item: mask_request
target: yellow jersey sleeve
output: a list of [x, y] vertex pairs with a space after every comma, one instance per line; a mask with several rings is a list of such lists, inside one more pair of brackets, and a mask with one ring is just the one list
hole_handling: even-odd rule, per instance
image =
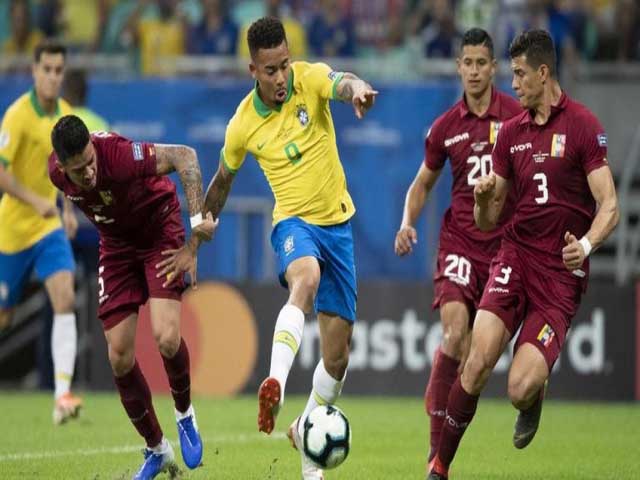
[[220, 160], [225, 166], [228, 171], [234, 174], [239, 170], [245, 160], [246, 152], [245, 141], [241, 125], [241, 121], [238, 111], [228, 124], [225, 135], [225, 142], [220, 154]]
[[22, 134], [22, 128], [23, 122], [20, 121], [20, 116], [16, 108], [10, 108], [6, 113], [2, 121], [0, 128], [0, 162], [6, 167], [13, 163], [15, 157], [20, 145]]
[[330, 66], [324, 63], [315, 63], [311, 64], [306, 64], [302, 76], [302, 82], [309, 87], [311, 91], [316, 92], [321, 98], [331, 100], [337, 98], [337, 86], [343, 77], [345, 73], [333, 71]]

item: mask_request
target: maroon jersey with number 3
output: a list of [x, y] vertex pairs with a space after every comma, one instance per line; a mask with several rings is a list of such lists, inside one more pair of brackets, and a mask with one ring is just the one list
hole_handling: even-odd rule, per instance
[[557, 280], [575, 284], [586, 278], [588, 271], [588, 259], [578, 274], [569, 272], [563, 264], [562, 253], [565, 232], [569, 231], [579, 239], [588, 231], [595, 215], [596, 205], [588, 184], [587, 177], [592, 171], [607, 164], [607, 136], [597, 118], [584, 106], [572, 100], [563, 93], [557, 106], [553, 106], [547, 123], [539, 126], [534, 122], [530, 112], [526, 111], [506, 123], [502, 128], [493, 153], [493, 167], [496, 174], [511, 181], [511, 187], [517, 200], [512, 219], [504, 229], [504, 241], [514, 244], [539, 268], [544, 268]]
[[[498, 249], [502, 232], [500, 228], [490, 232], [482, 232], [476, 227], [473, 215], [474, 203], [473, 189], [479, 178], [492, 172], [492, 161], [491, 152], [498, 137], [498, 132], [504, 122], [523, 111], [518, 102], [511, 97], [493, 88], [490, 107], [484, 116], [478, 117], [470, 112], [463, 98], [434, 122], [425, 141], [425, 165], [432, 170], [439, 170], [444, 166], [446, 159], [450, 160], [453, 179], [451, 204], [443, 219], [440, 235], [440, 248], [447, 251], [466, 252], [467, 256], [488, 264]], [[509, 212], [505, 211], [502, 218], [508, 218]]]

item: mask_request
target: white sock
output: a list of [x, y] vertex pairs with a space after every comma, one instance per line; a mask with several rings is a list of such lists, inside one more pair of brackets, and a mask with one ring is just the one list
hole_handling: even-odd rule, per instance
[[299, 426], [301, 427], [309, 414], [314, 408], [320, 405], [334, 404], [341, 392], [346, 378], [346, 370], [342, 379], [339, 381], [333, 378], [326, 370], [322, 359], [321, 358], [314, 372], [313, 379], [313, 388], [304, 411], [299, 422]]
[[158, 454], [162, 454], [166, 452], [169, 448], [169, 444], [167, 439], [163, 436], [162, 439], [159, 444], [149, 449], [155, 453]]
[[74, 313], [65, 313], [63, 314], [55, 314], [54, 317], [51, 341], [51, 345], [54, 369], [55, 389], [55, 397], [56, 399], [69, 391], [74, 371], [76, 356], [77, 342], [76, 317]]
[[186, 412], [180, 412], [176, 409], [174, 407], [175, 416], [177, 421], [181, 420], [190, 416], [193, 415], [195, 421], [195, 413], [194, 409], [192, 405], [190, 405]]
[[273, 343], [271, 357], [270, 371], [269, 376], [276, 378], [280, 384], [281, 390], [281, 397], [280, 404], [284, 399], [284, 393], [286, 381], [301, 342], [303, 333], [305, 316], [303, 311], [299, 308], [290, 304], [283, 306], [279, 314], [274, 330]]

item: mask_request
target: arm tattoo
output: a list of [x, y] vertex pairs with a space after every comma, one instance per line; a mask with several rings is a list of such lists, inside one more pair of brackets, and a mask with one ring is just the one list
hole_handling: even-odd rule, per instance
[[204, 208], [205, 212], [211, 212], [214, 219], [218, 218], [225, 204], [233, 182], [234, 175], [226, 171], [223, 165], [221, 165], [211, 181], [206, 192]]
[[189, 147], [181, 145], [156, 145], [157, 175], [165, 175], [175, 171], [178, 173], [186, 197], [189, 213], [192, 216], [203, 211], [203, 191], [201, 174], [195, 150]]

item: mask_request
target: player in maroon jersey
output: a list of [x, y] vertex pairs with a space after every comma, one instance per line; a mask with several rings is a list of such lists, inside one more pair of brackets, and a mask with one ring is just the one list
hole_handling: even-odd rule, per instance
[[[116, 134], [103, 132], [90, 135], [82, 120], [70, 114], [61, 118], [51, 132], [54, 150], [49, 159], [49, 174], [52, 181], [87, 217], [97, 228], [100, 236], [99, 259], [99, 315], [107, 339], [109, 358], [122, 403], [135, 428], [146, 439], [145, 460], [135, 479], [152, 478], [173, 463], [174, 457], [171, 445], [164, 436], [155, 414], [148, 384], [135, 358], [135, 337], [139, 306], [149, 301], [152, 331], [164, 364], [175, 405], [175, 413], [183, 458], [188, 468], [197, 468], [202, 456], [202, 445], [190, 396], [189, 351], [180, 334], [181, 295], [185, 287], [183, 276], [168, 281], [177, 271], [188, 271], [195, 283], [195, 253], [201, 241], [211, 239], [216, 226], [211, 217], [202, 218], [203, 195], [200, 171], [195, 151], [190, 147], [133, 142]], [[177, 170], [185, 192], [191, 217], [192, 235], [186, 244], [175, 186], [166, 175]], [[165, 277], [157, 275], [166, 251], [178, 251], [175, 263], [179, 266]]]
[[504, 230], [502, 245], [491, 266], [491, 273], [476, 316], [469, 355], [461, 375], [452, 386], [447, 405], [447, 416], [429, 480], [445, 479], [463, 433], [474, 416], [479, 396], [501, 353], [520, 327], [508, 381], [508, 393], [513, 404], [519, 411], [513, 441], [516, 448], [524, 448], [530, 443], [538, 429], [546, 380], [559, 354], [587, 281], [589, 253], [603, 242], [616, 226], [619, 214], [614, 184], [607, 160], [607, 136], [596, 117], [585, 107], [567, 97], [557, 81], [554, 44], [547, 31], [533, 30], [519, 35], [510, 46], [513, 87], [525, 111], [503, 125], [492, 155], [494, 172], [476, 183], [474, 215], [478, 226], [484, 231], [495, 228], [508, 191], [513, 190], [516, 195], [515, 212]]
[[450, 161], [453, 174], [451, 207], [446, 212], [441, 226], [436, 274], [434, 278], [435, 292], [433, 307], [440, 309], [443, 331], [441, 344], [435, 355], [430, 377], [425, 393], [425, 407], [430, 419], [430, 449], [428, 461], [435, 455], [444, 418], [448, 393], [457, 375], [460, 363], [469, 350], [470, 326], [489, 275], [489, 265], [499, 246], [502, 233], [501, 228], [486, 233], [476, 227], [473, 216], [473, 189], [479, 178], [491, 172], [491, 154], [501, 123], [523, 111], [518, 102], [493, 87], [493, 80], [496, 70], [492, 39], [486, 31], [474, 27], [465, 33], [457, 64], [464, 91], [463, 98], [434, 122], [426, 137], [424, 160], [407, 193], [402, 222], [395, 240], [395, 252], [401, 256], [410, 253], [417, 240], [415, 225], [428, 195], [439, 176], [448, 157]]

